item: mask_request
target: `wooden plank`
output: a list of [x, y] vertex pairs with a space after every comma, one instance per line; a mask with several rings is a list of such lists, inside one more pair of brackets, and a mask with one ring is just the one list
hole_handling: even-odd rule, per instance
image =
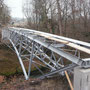
[[51, 40], [54, 40], [58, 42], [62, 43], [66, 45], [76, 49], [86, 53], [89, 54], [90, 54], [90, 49], [87, 48], [76, 44], [72, 43], [68, 41], [62, 40], [52, 37], [48, 35], [46, 35], [39, 33], [34, 33], [34, 34], [42, 36]]
[[75, 90], [73, 88], [73, 86], [70, 79], [68, 74], [66, 70], [65, 73], [67, 79], [70, 86], [71, 90]]

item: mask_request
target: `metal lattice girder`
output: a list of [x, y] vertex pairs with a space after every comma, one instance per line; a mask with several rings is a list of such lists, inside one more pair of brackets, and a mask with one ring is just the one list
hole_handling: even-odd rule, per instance
[[45, 76], [38, 77], [42, 79], [49, 76], [57, 73], [60, 72], [67, 70], [68, 70], [72, 69], [78, 65], [74, 64], [69, 64], [71, 65], [67, 65], [63, 67], [62, 67], [59, 69], [53, 71], [44, 75]]
[[[65, 51], [63, 48], [64, 46], [65, 48], [65, 45], [57, 42], [53, 40], [49, 40], [46, 38], [39, 35], [36, 35], [36, 31], [37, 32], [41, 33], [38, 31], [29, 30], [25, 30], [20, 28], [8, 28], [7, 30], [3, 30], [2, 34], [2, 38], [10, 41], [15, 50], [15, 51], [17, 55], [23, 71], [26, 79], [29, 79], [30, 75], [31, 69], [32, 64], [40, 71], [43, 76], [41, 77], [45, 77], [50, 75], [50, 76], [56, 73], [61, 74], [63, 74], [64, 70], [67, 70], [71, 68], [71, 69], [77, 65], [81, 66], [82, 67], [90, 67], [90, 61], [89, 59], [85, 61], [85, 59], [81, 59], [79, 53], [78, 56], [76, 56], [78, 51], [76, 50], [75, 49], [75, 53], [74, 55], [70, 53]], [[49, 69], [49, 74], [45, 74], [38, 66], [39, 65], [45, 67], [48, 69]], [[23, 62], [25, 60], [29, 61], [29, 64], [28, 73], [26, 72]], [[64, 58], [72, 62], [72, 64], [67, 66], [65, 64], [64, 66], [63, 58]], [[39, 61], [43, 63], [39, 63], [35, 60], [33, 59], [37, 58], [38, 60]], [[80, 41], [74, 41], [78, 43], [79, 43], [79, 42]], [[84, 43], [80, 42], [82, 44]], [[49, 54], [48, 52], [49, 49]], [[40, 32], [42, 33], [44, 32]]]
[[8, 29], [13, 30], [20, 30], [18, 31], [23, 30], [23, 33], [25, 31], [26, 32], [30, 32], [43, 34], [55, 37], [55, 38], [59, 38], [60, 39], [69, 41], [77, 44], [82, 45], [86, 47], [89, 47], [90, 49], [90, 43], [85, 42], [73, 39], [61, 36], [54, 35], [49, 33], [42, 32], [35, 30], [22, 28], [18, 28], [14, 27], [16, 28], [12, 27]]

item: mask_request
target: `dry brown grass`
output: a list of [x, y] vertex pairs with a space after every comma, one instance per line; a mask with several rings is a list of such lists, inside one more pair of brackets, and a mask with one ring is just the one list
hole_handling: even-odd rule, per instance
[[13, 52], [8, 48], [4, 45], [2, 43], [0, 46], [0, 74], [7, 75], [15, 73], [17, 67], [19, 67], [19, 63], [17, 57], [14, 52]]

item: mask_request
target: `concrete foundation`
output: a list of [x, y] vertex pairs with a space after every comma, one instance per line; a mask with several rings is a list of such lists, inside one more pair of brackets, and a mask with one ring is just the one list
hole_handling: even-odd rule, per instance
[[80, 67], [76, 67], [74, 70], [74, 90], [90, 90], [90, 68], [88, 69], [84, 69]]

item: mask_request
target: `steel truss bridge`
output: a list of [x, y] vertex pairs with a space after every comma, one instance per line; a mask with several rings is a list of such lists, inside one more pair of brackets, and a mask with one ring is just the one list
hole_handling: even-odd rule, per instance
[[[41, 76], [39, 78], [51, 77], [57, 75], [63, 75], [65, 74], [64, 71], [68, 71], [73, 73], [73, 68], [77, 66], [80, 66], [84, 68], [89, 68], [90, 66], [90, 58], [81, 58], [80, 55], [80, 51], [86, 54], [89, 54], [90, 56], [90, 43], [85, 42], [64, 37], [51, 34], [39, 31], [29, 29], [21, 28], [9, 27], [11, 28], [6, 28], [3, 30], [2, 31], [2, 38], [9, 47], [13, 49], [16, 54], [18, 58], [22, 69], [26, 80], [28, 80], [30, 76], [31, 72], [32, 66], [33, 65], [38, 69], [41, 74]], [[25, 68], [24, 62], [28, 62], [28, 72]], [[40, 70], [40, 66], [43, 67], [45, 67], [48, 73], [47, 73], [41, 69]]]

